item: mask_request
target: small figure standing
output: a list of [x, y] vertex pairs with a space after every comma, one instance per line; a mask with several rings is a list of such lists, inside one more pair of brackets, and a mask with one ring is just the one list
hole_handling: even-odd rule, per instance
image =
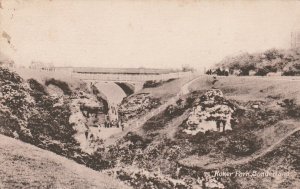
[[212, 86], [213, 85], [219, 80], [215, 77], [217, 76], [213, 76]]
[[89, 131], [87, 130], [86, 129], [85, 134], [86, 139], [88, 139], [88, 137]]
[[98, 125], [98, 131], [100, 134], [101, 131], [102, 123]]
[[124, 123], [121, 123], [122, 131], [124, 131]]
[[117, 128], [122, 127], [122, 124], [120, 120], [118, 120], [117, 127]]

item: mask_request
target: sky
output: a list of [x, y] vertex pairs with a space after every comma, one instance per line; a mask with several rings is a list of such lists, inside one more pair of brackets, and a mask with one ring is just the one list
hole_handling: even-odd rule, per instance
[[47, 63], [52, 63], [57, 66], [129, 67], [170, 68], [180, 68], [183, 64], [199, 69], [213, 65], [226, 56], [246, 52], [258, 52], [272, 48], [281, 48], [285, 49], [290, 47], [291, 32], [300, 29], [300, 1], [296, 0], [280, 1], [257, 1], [246, 0], [242, 1], [220, 0], [207, 1], [203, 0], [149, 0], [145, 1], [131, 0], [49, 0], [0, 0], [0, 51], [7, 55], [19, 65], [28, 65], [33, 61], [39, 61]]

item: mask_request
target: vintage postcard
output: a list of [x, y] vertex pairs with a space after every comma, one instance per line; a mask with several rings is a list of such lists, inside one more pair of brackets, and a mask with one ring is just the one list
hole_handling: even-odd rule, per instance
[[0, 0], [0, 189], [31, 188], [70, 189], [230, 189], [300, 189], [300, 0], [294, 0], [116, 0]]

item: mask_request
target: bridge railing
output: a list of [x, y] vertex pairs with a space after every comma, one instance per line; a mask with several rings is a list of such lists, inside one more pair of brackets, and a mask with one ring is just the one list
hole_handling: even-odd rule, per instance
[[153, 74], [150, 75], [140, 74], [135, 75], [131, 74], [97, 74], [83, 73], [79, 73], [73, 72], [71, 75], [72, 77], [81, 79], [86, 80], [94, 80], [113, 81], [139, 81], [158, 80], [166, 80], [176, 78], [188, 77], [192, 75], [192, 72], [179, 72], [164, 74], [155, 75]]

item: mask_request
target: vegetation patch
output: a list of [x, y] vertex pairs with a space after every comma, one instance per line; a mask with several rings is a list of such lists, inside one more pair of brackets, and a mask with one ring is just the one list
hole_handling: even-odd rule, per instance
[[47, 79], [45, 82], [45, 84], [46, 86], [51, 85], [53, 85], [59, 88], [63, 91], [65, 95], [71, 95], [72, 93], [72, 91], [69, 86], [66, 82], [62, 81], [52, 78], [51, 79]]
[[300, 48], [293, 48], [295, 49], [285, 50], [269, 49], [264, 52], [260, 53], [244, 53], [237, 56], [232, 56], [224, 58], [221, 62], [216, 65], [217, 69], [216, 74], [223, 75], [222, 69], [225, 68], [229, 70], [229, 74], [239, 75], [243, 76], [250, 75], [265, 76], [269, 74], [278, 72], [277, 76], [278, 75], [292, 76], [300, 75], [300, 66], [299, 62], [300, 58]]
[[259, 149], [260, 149], [262, 142], [258, 140], [256, 136], [250, 132], [246, 132], [241, 133], [235, 133], [231, 136], [228, 138], [229, 144], [226, 150], [230, 153], [237, 156], [247, 156], [252, 154], [258, 150]]
[[168, 83], [177, 79], [173, 78], [171, 79], [169, 79], [165, 81], [163, 80], [158, 81], [156, 80], [151, 80], [147, 81], [143, 84], [143, 88], [153, 88], [158, 87], [166, 83]]
[[122, 120], [127, 121], [128, 119], [140, 117], [141, 116], [153, 109], [158, 107], [161, 104], [159, 99], [157, 98], [152, 97], [149, 93], [138, 93], [125, 98], [123, 100], [119, 108], [119, 116], [120, 114]]
[[42, 95], [46, 95], [48, 94], [46, 88], [36, 80], [34, 79], [28, 79], [27, 82], [28, 82], [31, 89], [38, 93], [41, 93]]

